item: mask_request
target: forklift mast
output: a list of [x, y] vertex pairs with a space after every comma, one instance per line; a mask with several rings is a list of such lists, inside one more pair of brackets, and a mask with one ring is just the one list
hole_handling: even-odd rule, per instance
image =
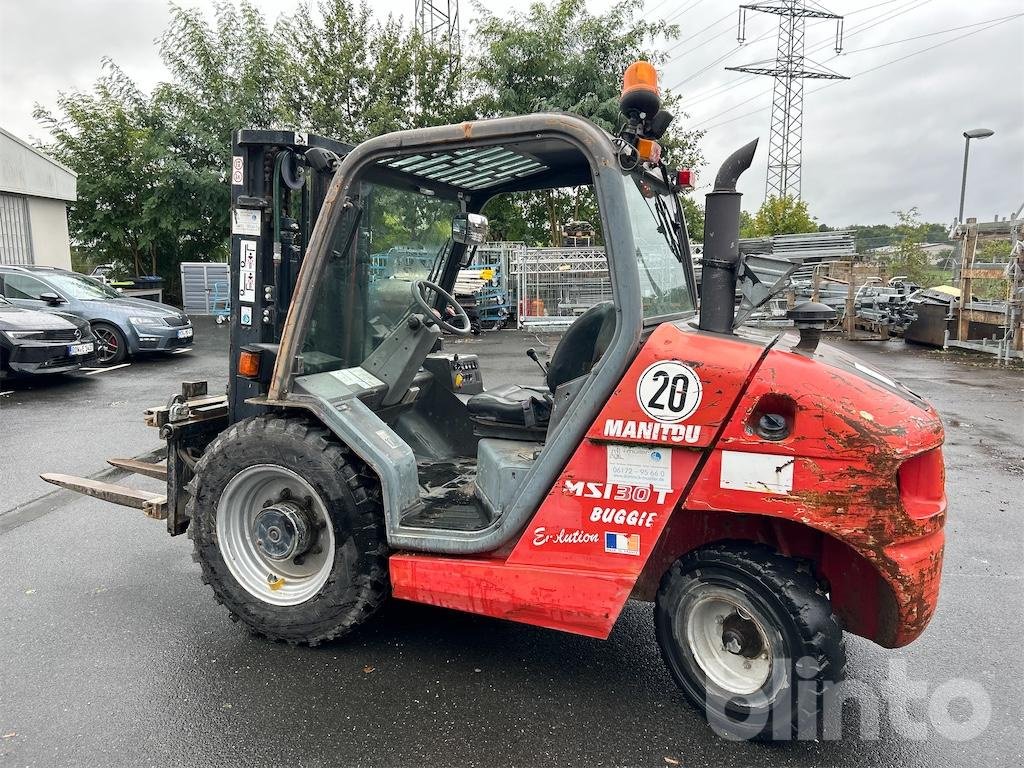
[[305, 250], [339, 159], [352, 150], [351, 145], [313, 134], [280, 130], [239, 130], [233, 136], [231, 172], [231, 238], [230, 281], [232, 301], [230, 321], [230, 366], [228, 384], [228, 422], [233, 423], [258, 413], [246, 400], [259, 395], [260, 382], [237, 377], [238, 351], [243, 347], [278, 344]]

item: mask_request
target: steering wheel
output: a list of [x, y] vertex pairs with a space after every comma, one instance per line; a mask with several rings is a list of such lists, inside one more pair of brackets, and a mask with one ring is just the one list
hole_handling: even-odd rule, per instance
[[[412, 282], [411, 288], [413, 297], [418, 306], [428, 314], [428, 321], [434, 321], [443, 329], [458, 335], [469, 335], [471, 331], [471, 322], [464, 308], [448, 293], [435, 283], [425, 280], [417, 280]], [[424, 289], [429, 289], [444, 299], [446, 308], [451, 307], [455, 312], [455, 319], [460, 320], [462, 327], [453, 324], [436, 313], [434, 308], [427, 300]]]

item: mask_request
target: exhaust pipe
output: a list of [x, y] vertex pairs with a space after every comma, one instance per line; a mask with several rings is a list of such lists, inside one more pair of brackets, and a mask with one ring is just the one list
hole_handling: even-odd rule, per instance
[[739, 176], [750, 167], [758, 143], [756, 139], [731, 154], [724, 162], [716, 177], [713, 191], [706, 195], [704, 253], [703, 258], [699, 330], [732, 334], [735, 309], [735, 294], [739, 253], [738, 246], [741, 194], [735, 190]]

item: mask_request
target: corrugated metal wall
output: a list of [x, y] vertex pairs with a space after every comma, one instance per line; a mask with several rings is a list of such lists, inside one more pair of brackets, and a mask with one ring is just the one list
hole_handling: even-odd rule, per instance
[[26, 196], [0, 193], [0, 264], [34, 264], [33, 257], [27, 200]]
[[187, 314], [208, 315], [216, 308], [223, 309], [230, 295], [228, 263], [184, 262], [181, 265], [182, 303]]

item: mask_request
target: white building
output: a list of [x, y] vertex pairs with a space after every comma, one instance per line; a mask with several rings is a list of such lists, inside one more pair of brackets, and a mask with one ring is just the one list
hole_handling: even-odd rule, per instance
[[35, 264], [71, 268], [70, 248], [67, 219], [67, 203], [76, 201], [77, 174], [6, 131], [0, 128], [0, 264]]

